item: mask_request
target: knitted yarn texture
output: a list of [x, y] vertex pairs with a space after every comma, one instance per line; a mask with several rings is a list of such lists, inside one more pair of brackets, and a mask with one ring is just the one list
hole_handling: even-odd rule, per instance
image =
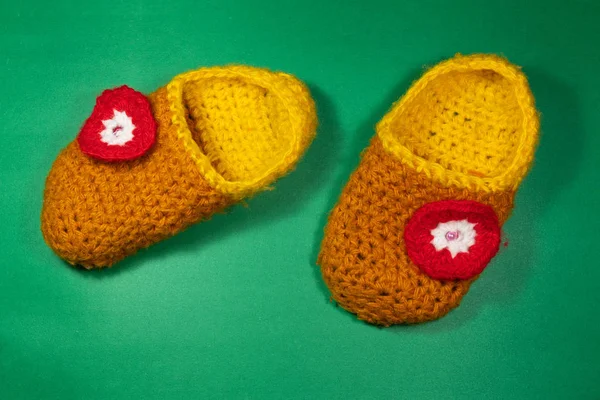
[[359, 166], [352, 174], [328, 220], [318, 260], [324, 279], [337, 303], [363, 321], [384, 326], [407, 323], [418, 323], [440, 318], [456, 307], [498, 249], [500, 227], [507, 219], [513, 206], [515, 191], [530, 167], [537, 142], [539, 123], [532, 96], [525, 77], [518, 68], [499, 57], [491, 55], [457, 56], [427, 71], [390, 110], [377, 126], [377, 134], [363, 153]]
[[126, 86], [122, 86], [111, 90], [106, 90], [97, 98], [96, 105], [91, 115], [84, 124], [77, 138], [80, 150], [87, 155], [108, 162], [118, 162], [137, 158], [146, 153], [154, 144], [156, 137], [156, 122], [152, 114], [151, 106], [146, 96]]
[[166, 87], [159, 89], [148, 97], [157, 126], [155, 143], [148, 152], [132, 160], [117, 162], [106, 162], [84, 154], [76, 140], [58, 155], [47, 178], [41, 220], [43, 236], [50, 247], [67, 262], [89, 268], [110, 266], [139, 250], [171, 236], [196, 223], [261, 190], [291, 170], [314, 138], [317, 122], [314, 103], [306, 86], [292, 75], [258, 68], [235, 66], [203, 68], [176, 76]]

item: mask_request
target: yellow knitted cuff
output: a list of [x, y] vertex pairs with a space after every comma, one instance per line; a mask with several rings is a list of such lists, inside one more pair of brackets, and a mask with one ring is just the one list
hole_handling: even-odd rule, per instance
[[[203, 68], [176, 76], [167, 86], [167, 93], [173, 124], [177, 127], [178, 137], [206, 180], [215, 188], [223, 193], [239, 199], [262, 189], [287, 172], [304, 152], [314, 137], [317, 123], [314, 102], [304, 84], [289, 74], [272, 72], [265, 69], [236, 65], [231, 66]], [[195, 138], [189, 128], [190, 121], [203, 133], [202, 138]], [[211, 120], [220, 121], [218, 126], [206, 124], [207, 116], [217, 116]], [[250, 125], [244, 127], [238, 121], [256, 121]]]
[[437, 65], [424, 74], [393, 107], [377, 126], [377, 131], [385, 149], [399, 158], [402, 162], [447, 186], [488, 191], [516, 190], [531, 164], [538, 137], [539, 120], [525, 75], [516, 67], [503, 58], [493, 55], [476, 54], [468, 56], [457, 55], [453, 58]]

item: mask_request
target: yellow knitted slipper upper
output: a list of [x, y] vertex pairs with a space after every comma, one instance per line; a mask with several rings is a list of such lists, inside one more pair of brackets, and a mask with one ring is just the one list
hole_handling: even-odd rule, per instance
[[289, 170], [314, 138], [317, 121], [314, 103], [307, 88], [293, 76], [283, 73], [275, 73], [262, 69], [243, 66], [203, 68], [176, 76], [167, 86], [167, 93], [172, 113], [172, 123], [177, 127], [178, 137], [182, 142], [187, 153], [192, 158], [207, 181], [219, 191], [235, 198], [242, 198], [264, 188]]
[[502, 58], [494, 55], [477, 54], [468, 56], [459, 55], [436, 66], [423, 75], [380, 122], [376, 128], [385, 148], [411, 167], [448, 185], [486, 191], [516, 190], [531, 164], [538, 137], [539, 120], [527, 81], [520, 69]]

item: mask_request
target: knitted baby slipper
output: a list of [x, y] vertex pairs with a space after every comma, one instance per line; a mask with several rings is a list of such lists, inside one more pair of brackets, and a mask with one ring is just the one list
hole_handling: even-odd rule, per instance
[[456, 306], [498, 250], [500, 239], [500, 228], [511, 212], [515, 192], [531, 165], [538, 137], [538, 117], [526, 78], [519, 69], [500, 57], [489, 55], [457, 56], [427, 71], [377, 125], [377, 134], [363, 154], [360, 165], [352, 175], [328, 221], [318, 261], [324, 279], [337, 303], [367, 322], [384, 326], [406, 323], [417, 323], [440, 318]]
[[263, 189], [293, 168], [314, 137], [317, 121], [314, 103], [305, 85], [291, 75], [245, 66], [228, 66], [199, 69], [176, 76], [170, 83], [147, 97], [126, 86], [103, 92], [78, 137], [59, 154], [47, 178], [41, 219], [43, 236], [50, 247], [67, 262], [89, 268], [109, 266], [140, 249], [162, 240]]

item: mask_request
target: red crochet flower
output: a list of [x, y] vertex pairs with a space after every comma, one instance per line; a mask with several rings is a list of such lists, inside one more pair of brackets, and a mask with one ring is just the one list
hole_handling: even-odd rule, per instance
[[91, 115], [84, 124], [77, 139], [81, 150], [89, 156], [109, 162], [128, 160], [136, 158], [146, 153], [155, 142], [156, 132], [156, 123], [153, 117], [149, 101], [144, 95], [127, 86], [123, 86], [105, 91], [97, 98], [96, 104]]
[[417, 210], [406, 225], [404, 237], [408, 254], [412, 261], [424, 272], [432, 278], [441, 280], [468, 279], [482, 272], [489, 262], [498, 251], [500, 242], [500, 229], [497, 217], [494, 211], [491, 207], [475, 201], [461, 200], [449, 200], [429, 203]]

